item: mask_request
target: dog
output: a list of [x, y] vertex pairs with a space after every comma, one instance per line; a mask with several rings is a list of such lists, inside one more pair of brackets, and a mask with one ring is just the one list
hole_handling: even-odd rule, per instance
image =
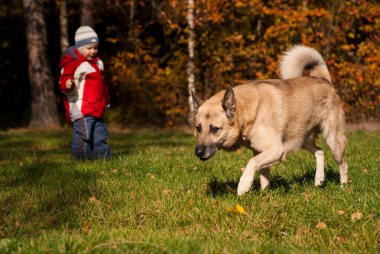
[[315, 143], [315, 139], [318, 134], [322, 134], [339, 167], [341, 184], [346, 184], [348, 180], [348, 167], [345, 155], [346, 140], [345, 133], [345, 117], [341, 102], [332, 83], [330, 75], [325, 62], [319, 52], [312, 48], [300, 45], [296, 45], [285, 53], [280, 64], [280, 79], [275, 79], [248, 81], [240, 85], [219, 92], [204, 102], [192, 91], [195, 131], [197, 142], [195, 149], [196, 156], [202, 160], [209, 160], [218, 149], [228, 149], [241, 142], [246, 143], [257, 155], [251, 158], [244, 169], [239, 181], [236, 194], [242, 195], [250, 191], [256, 171], [259, 171], [261, 190], [269, 186], [269, 167], [273, 164], [283, 161], [289, 153], [305, 148], [315, 156], [316, 162], [315, 187], [323, 184], [325, 178], [324, 167], [324, 153]]

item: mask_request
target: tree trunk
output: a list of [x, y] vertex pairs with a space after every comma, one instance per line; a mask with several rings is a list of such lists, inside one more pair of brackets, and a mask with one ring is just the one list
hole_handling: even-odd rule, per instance
[[188, 93], [189, 112], [188, 121], [191, 127], [193, 124], [193, 110], [194, 110], [192, 98], [191, 91], [195, 91], [194, 80], [195, 82], [194, 69], [194, 0], [188, 0], [188, 9], [187, 20], [189, 28], [188, 47], [188, 56], [187, 69], [188, 89]]
[[54, 94], [54, 85], [53, 78], [47, 56], [47, 31], [43, 13], [43, 0], [23, 0], [24, 14], [26, 25], [26, 32], [28, 56], [28, 66], [31, 91], [31, 117], [29, 125], [30, 128], [36, 128], [55, 127], [59, 126], [59, 122], [55, 95]]
[[60, 41], [61, 51], [62, 53], [67, 49], [69, 45], [68, 32], [68, 24], [67, 15], [66, 0], [61, 0], [60, 3]]
[[94, 21], [92, 13], [93, 5], [93, 0], [82, 0], [81, 5], [81, 12], [80, 25], [83, 26], [89, 26], [93, 27], [94, 25]]
[[136, 1], [132, 0], [130, 4], [129, 22], [129, 28], [128, 37], [128, 41], [130, 42], [134, 41], [134, 33], [133, 31], [134, 27], [134, 23], [135, 7], [135, 2]]

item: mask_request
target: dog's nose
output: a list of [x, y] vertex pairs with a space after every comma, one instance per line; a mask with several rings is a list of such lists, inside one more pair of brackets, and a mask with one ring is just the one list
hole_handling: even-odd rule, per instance
[[203, 145], [197, 145], [195, 149], [195, 153], [197, 157], [202, 157], [204, 153], [205, 149], [205, 146]]

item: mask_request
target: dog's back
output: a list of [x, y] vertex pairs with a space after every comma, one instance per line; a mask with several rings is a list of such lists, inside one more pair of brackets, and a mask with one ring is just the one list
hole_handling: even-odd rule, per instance
[[[261, 188], [266, 188], [269, 183], [269, 166], [283, 160], [287, 153], [303, 148], [314, 154], [317, 164], [315, 180], [315, 185], [320, 185], [324, 182], [323, 152], [315, 143], [315, 134], [321, 131], [339, 166], [341, 183], [348, 183], [347, 164], [345, 158], [344, 113], [338, 96], [331, 82], [331, 78], [324, 60], [316, 50], [303, 46], [295, 46], [285, 54], [280, 65], [281, 79], [250, 81], [242, 85], [222, 91], [203, 102], [193, 94], [197, 143], [195, 152], [200, 159], [205, 160], [211, 158], [218, 148], [229, 148], [239, 140], [248, 141], [251, 147], [260, 154], [250, 159], [240, 179], [237, 192], [240, 196], [250, 190], [256, 170], [260, 172], [260, 180]], [[306, 70], [308, 75], [304, 76]]]
[[[252, 126], [246, 126], [253, 129], [245, 132], [255, 133], [255, 127], [273, 128], [280, 135], [282, 135], [286, 153], [299, 149], [303, 146], [305, 140], [311, 135], [323, 130], [326, 134], [330, 128], [335, 128], [343, 133], [345, 124], [343, 110], [340, 104], [340, 100], [331, 82], [331, 78], [326, 65], [320, 54], [315, 50], [311, 48], [303, 46], [295, 46], [289, 51], [285, 53], [280, 66], [281, 80], [266, 80], [250, 81], [245, 84], [234, 88], [237, 100], [242, 112], [244, 121], [252, 123]], [[308, 72], [309, 76], [302, 76], [306, 69]], [[251, 115], [247, 115], [247, 108]]]

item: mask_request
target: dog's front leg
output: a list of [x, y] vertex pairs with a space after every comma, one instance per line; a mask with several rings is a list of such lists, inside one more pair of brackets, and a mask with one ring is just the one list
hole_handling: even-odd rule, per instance
[[269, 178], [269, 169], [267, 169], [271, 164], [279, 162], [284, 152], [283, 147], [276, 147], [278, 148], [273, 148], [262, 152], [256, 156], [250, 159], [239, 181], [237, 192], [238, 195], [243, 195], [249, 191], [253, 183], [254, 178], [256, 171], [261, 169], [265, 170], [261, 173], [263, 174], [262, 179], [261, 187], [264, 188], [269, 184], [268, 176]]

